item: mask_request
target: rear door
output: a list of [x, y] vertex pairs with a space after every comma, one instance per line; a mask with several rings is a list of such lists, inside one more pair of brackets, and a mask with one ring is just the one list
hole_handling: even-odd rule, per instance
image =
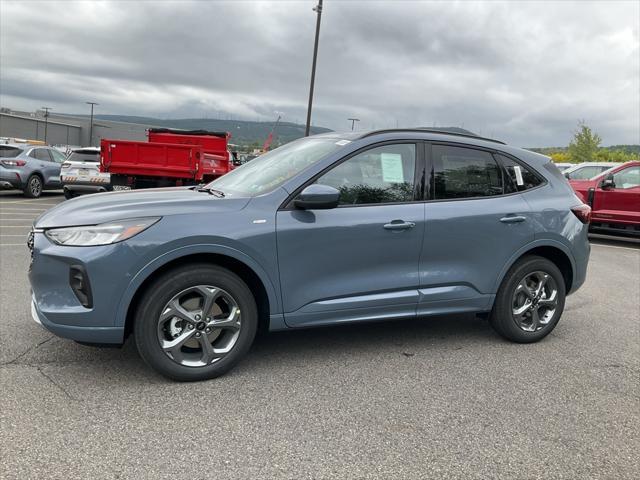
[[312, 182], [336, 187], [341, 193], [340, 206], [326, 210], [300, 210], [288, 206], [277, 212], [277, 250], [285, 320], [291, 327], [392, 317], [415, 317], [419, 282], [418, 265], [424, 230], [424, 204], [421, 197], [423, 171], [421, 143], [402, 143], [398, 142], [364, 150], [342, 161]]
[[489, 151], [470, 147], [447, 144], [432, 144], [427, 169], [430, 174], [428, 201], [426, 205], [426, 223], [425, 240], [420, 262], [420, 296], [417, 314], [446, 313], [450, 311], [481, 311], [490, 307], [500, 272], [517, 250], [534, 239], [534, 231], [530, 208], [519, 192], [527, 187], [529, 172], [521, 165], [511, 159], [513, 180], [496, 157]]
[[53, 186], [58, 186], [60, 183], [60, 165], [54, 161], [48, 148], [35, 148], [30, 151], [29, 156], [33, 158], [38, 170], [42, 175], [44, 180], [44, 186], [49, 188]]
[[594, 196], [593, 211], [593, 221], [608, 223], [631, 224], [640, 225], [640, 166], [636, 165], [625, 168], [618, 171], [612, 175], [615, 186], [605, 190], [599, 185]]

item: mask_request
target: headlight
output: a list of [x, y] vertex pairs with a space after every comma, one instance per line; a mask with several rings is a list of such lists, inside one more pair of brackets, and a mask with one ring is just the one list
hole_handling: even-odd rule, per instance
[[160, 217], [143, 218], [129, 219], [90, 226], [81, 226], [49, 229], [45, 231], [45, 235], [53, 242], [59, 245], [72, 246], [94, 246], [105, 245], [123, 241], [132, 237], [143, 231], [158, 221]]

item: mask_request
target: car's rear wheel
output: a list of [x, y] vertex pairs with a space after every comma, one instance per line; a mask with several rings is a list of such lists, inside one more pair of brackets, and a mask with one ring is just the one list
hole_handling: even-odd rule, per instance
[[25, 196], [32, 198], [37, 198], [41, 196], [43, 188], [42, 180], [37, 174], [32, 174], [27, 180], [26, 184], [23, 190]]
[[180, 381], [193, 381], [209, 379], [222, 375], [238, 363], [249, 350], [257, 331], [258, 315], [255, 300], [247, 285], [234, 273], [221, 267], [203, 264], [198, 264], [171, 270], [155, 281], [147, 290], [142, 299], [136, 314], [134, 328], [135, 339], [140, 355], [151, 367], [166, 377]]
[[563, 312], [566, 294], [564, 279], [560, 271], [555, 264], [545, 258], [534, 256], [529, 256], [523, 258], [514, 264], [505, 277], [497, 294], [493, 310], [490, 316], [490, 323], [499, 334], [510, 340], [521, 343], [530, 343], [540, 340], [550, 333], [556, 326]]

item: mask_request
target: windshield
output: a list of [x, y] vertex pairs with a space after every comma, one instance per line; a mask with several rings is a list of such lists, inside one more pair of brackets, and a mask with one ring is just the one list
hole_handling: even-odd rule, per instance
[[256, 196], [273, 190], [303, 170], [329, 154], [345, 146], [345, 142], [337, 139], [319, 138], [306, 138], [289, 143], [270, 152], [260, 156], [208, 184], [206, 188], [216, 189], [226, 193], [230, 192], [242, 195]]

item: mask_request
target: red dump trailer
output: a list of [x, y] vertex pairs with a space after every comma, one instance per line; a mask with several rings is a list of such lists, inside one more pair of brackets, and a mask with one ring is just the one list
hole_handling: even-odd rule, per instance
[[105, 139], [101, 140], [101, 154], [100, 171], [110, 174], [112, 189], [117, 190], [187, 185], [191, 185], [210, 181], [227, 173], [233, 168], [233, 159], [227, 148], [230, 134], [226, 132], [213, 132], [202, 130], [191, 131], [157, 128], [148, 130], [148, 142]]

